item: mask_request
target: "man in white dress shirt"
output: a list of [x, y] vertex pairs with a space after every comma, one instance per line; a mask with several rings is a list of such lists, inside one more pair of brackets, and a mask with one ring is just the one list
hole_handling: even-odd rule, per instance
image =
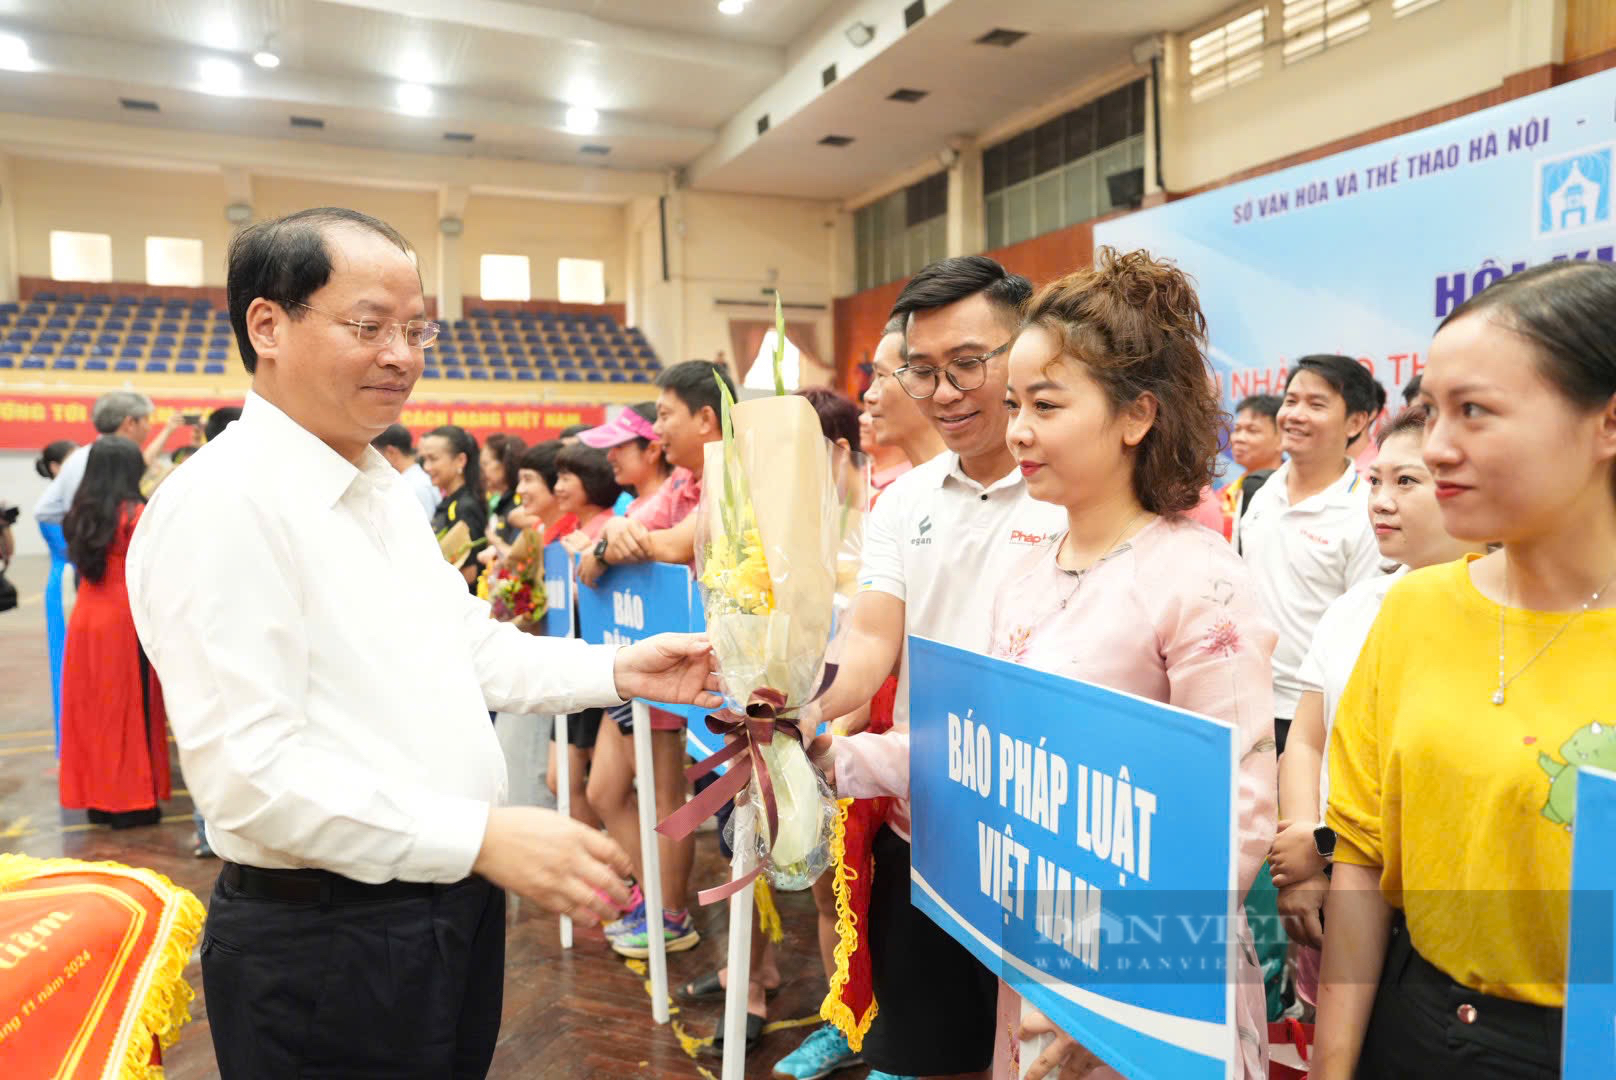
[[322, 208], [251, 226], [231, 243], [227, 292], [232, 322], [252, 386], [241, 419], [170, 478], [147, 507], [130, 549], [127, 577], [136, 629], [160, 676], [187, 781], [223, 865], [201, 947], [204, 987], [220, 1072], [225, 1077], [483, 1077], [498, 1034], [502, 998], [505, 889], [577, 918], [614, 917], [627, 903], [628, 858], [609, 838], [543, 808], [502, 806], [507, 774], [487, 710], [553, 714], [632, 698], [717, 705], [710, 649], [702, 637], [666, 635], [621, 649], [529, 636], [493, 620], [442, 557], [407, 488], [369, 441], [398, 419], [434, 336], [407, 241], [388, 225], [352, 211]]

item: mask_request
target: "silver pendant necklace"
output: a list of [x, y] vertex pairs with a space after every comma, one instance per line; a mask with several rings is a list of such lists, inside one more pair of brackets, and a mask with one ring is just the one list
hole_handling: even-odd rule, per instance
[[1087, 566], [1076, 570], [1068, 570], [1059, 567], [1058, 558], [1059, 552], [1058, 547], [1056, 553], [1057, 567], [1070, 576], [1076, 578], [1073, 586], [1057, 606], [1056, 611], [1063, 611], [1078, 592], [1087, 574], [1116, 554], [1121, 550], [1123, 538], [1136, 523], [1148, 515], [1149, 511], [1142, 511], [1126, 523], [1106, 552]]
[[1505, 642], [1506, 627], [1505, 614], [1509, 605], [1508, 563], [1506, 557], [1503, 570], [1505, 595], [1504, 604], [1500, 606], [1499, 633], [1499, 662], [1498, 685], [1490, 699], [1496, 707], [1505, 704], [1507, 688], [1522, 675], [1557, 642], [1576, 621], [1594, 605], [1598, 603], [1601, 596], [1616, 580], [1615, 574], [1581, 606], [1527, 662], [1512, 675], [1506, 677]]

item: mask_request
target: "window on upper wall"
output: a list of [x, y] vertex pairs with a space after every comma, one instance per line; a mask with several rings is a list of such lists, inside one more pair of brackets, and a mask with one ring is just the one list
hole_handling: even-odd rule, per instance
[[947, 173], [938, 173], [855, 211], [855, 251], [857, 288], [864, 289], [903, 278], [946, 255]]
[[1282, 9], [1283, 59], [1287, 64], [1309, 57], [1364, 33], [1369, 29], [1371, 16], [1368, 0], [1284, 0]]
[[112, 280], [111, 237], [107, 234], [52, 230], [49, 237], [50, 249], [50, 271], [52, 279], [62, 281], [107, 282]]
[[601, 304], [605, 302], [604, 262], [600, 260], [569, 258], [560, 258], [558, 262], [558, 297], [561, 302], [568, 303]]
[[146, 268], [146, 283], [155, 286], [175, 286], [200, 287], [203, 283], [203, 245], [201, 239], [155, 236], [147, 236], [145, 242]]
[[1190, 40], [1188, 48], [1191, 101], [1199, 101], [1257, 77], [1262, 71], [1267, 9], [1259, 7], [1227, 21], [1215, 28]]
[[1141, 182], [1145, 155], [1145, 82], [1142, 78], [983, 151], [984, 223], [987, 249], [993, 250], [1087, 220], [1113, 209], [1110, 179], [1120, 177], [1119, 192], [1129, 180]]
[[515, 255], [485, 254], [480, 257], [480, 273], [479, 294], [482, 300], [499, 300], [528, 301], [532, 299], [530, 261], [527, 256]]

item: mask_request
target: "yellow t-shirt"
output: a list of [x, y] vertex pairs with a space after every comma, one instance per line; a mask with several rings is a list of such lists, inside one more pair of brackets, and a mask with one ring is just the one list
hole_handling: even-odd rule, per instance
[[[1336, 712], [1330, 751], [1330, 800], [1326, 820], [1337, 831], [1336, 861], [1382, 868], [1381, 889], [1389, 903], [1403, 909], [1415, 949], [1458, 982], [1485, 993], [1540, 1005], [1563, 1006], [1568, 933], [1568, 895], [1577, 765], [1616, 768], [1616, 666], [1616, 609], [1587, 611], [1508, 688], [1503, 706], [1491, 703], [1498, 681], [1500, 607], [1474, 588], [1466, 560], [1413, 572], [1389, 592]], [[1507, 671], [1513, 676], [1572, 615], [1508, 609], [1505, 616]]]

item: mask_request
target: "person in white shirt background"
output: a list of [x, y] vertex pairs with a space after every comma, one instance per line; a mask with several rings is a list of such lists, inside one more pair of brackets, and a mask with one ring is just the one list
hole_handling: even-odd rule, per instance
[[402, 477], [430, 520], [437, 508], [441, 496], [419, 461], [410, 431], [405, 425], [394, 423], [374, 438], [370, 443]]
[[1278, 785], [1284, 812], [1269, 860], [1278, 895], [1279, 910], [1291, 940], [1299, 945], [1297, 990], [1307, 1004], [1315, 1004], [1323, 908], [1329, 885], [1328, 874], [1335, 836], [1323, 822], [1328, 796], [1328, 740], [1335, 709], [1387, 591], [1409, 571], [1456, 560], [1485, 547], [1452, 537], [1445, 529], [1430, 472], [1422, 460], [1422, 444], [1427, 418], [1424, 408], [1408, 407], [1380, 433], [1378, 454], [1368, 471], [1369, 513], [1381, 558], [1397, 568], [1357, 584], [1326, 608], [1297, 676], [1306, 688], [1299, 698], [1286, 755], [1281, 760]]
[[[840, 717], [868, 703], [903, 657], [908, 634], [919, 634], [963, 648], [986, 652], [991, 604], [999, 578], [1012, 556], [1049, 541], [1065, 524], [1063, 509], [1033, 500], [1005, 440], [1009, 417], [1004, 405], [1008, 352], [1019, 324], [1019, 307], [1031, 294], [1030, 282], [983, 255], [942, 259], [918, 271], [898, 297], [891, 315], [905, 317], [904, 365], [893, 374], [899, 390], [915, 400], [948, 449], [887, 486], [866, 522], [860, 583], [836, 680], [822, 699], [805, 710], [804, 724]], [[862, 1046], [873, 1077], [977, 1074], [989, 1068], [994, 1048], [997, 978], [909, 901], [908, 783], [908, 664], [901, 660], [892, 731], [817, 740], [813, 748], [841, 797], [897, 796], [901, 800], [874, 841], [875, 870], [868, 919], [873, 985], [880, 1006]]]
[[221, 1076], [485, 1076], [498, 1034], [503, 986], [505, 889], [578, 919], [610, 918], [627, 903], [628, 858], [611, 839], [543, 808], [502, 806], [507, 775], [487, 710], [550, 714], [637, 697], [717, 707], [711, 649], [702, 636], [662, 635], [622, 649], [531, 636], [493, 620], [441, 555], [396, 471], [368, 444], [399, 417], [435, 337], [408, 242], [389, 225], [353, 211], [324, 207], [247, 227], [231, 242], [227, 290], [232, 323], [252, 385], [241, 420], [203, 449], [155, 495], [131, 544], [128, 579], [136, 630], [162, 680], [186, 779], [223, 864], [201, 948], [204, 988]]
[[1328, 605], [1352, 586], [1377, 574], [1380, 556], [1367, 513], [1368, 488], [1361, 482], [1353, 459], [1385, 405], [1386, 391], [1362, 365], [1345, 355], [1311, 355], [1298, 358], [1290, 372], [1277, 418], [1286, 460], [1247, 503], [1236, 530], [1237, 547], [1251, 568], [1259, 597], [1279, 636], [1273, 655], [1276, 743], [1282, 756], [1302, 686], [1296, 676], [1318, 621]]

